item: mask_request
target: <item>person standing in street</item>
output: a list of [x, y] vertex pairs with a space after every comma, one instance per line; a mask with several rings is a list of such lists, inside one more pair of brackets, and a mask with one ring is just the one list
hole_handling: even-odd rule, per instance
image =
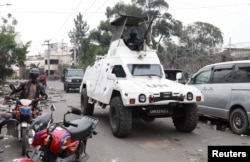
[[47, 86], [47, 78], [45, 73], [43, 72], [39, 79], [39, 82], [42, 83], [42, 84], [45, 90]]

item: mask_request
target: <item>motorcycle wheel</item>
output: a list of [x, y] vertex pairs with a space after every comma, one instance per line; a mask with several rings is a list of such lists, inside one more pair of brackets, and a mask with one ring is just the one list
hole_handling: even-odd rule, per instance
[[87, 142], [81, 141], [78, 146], [78, 148], [76, 152], [76, 160], [75, 158], [76, 162], [86, 162], [89, 158], [88, 154], [85, 153], [86, 143]]
[[22, 156], [25, 156], [26, 152], [27, 142], [27, 128], [22, 128], [21, 132], [22, 134]]

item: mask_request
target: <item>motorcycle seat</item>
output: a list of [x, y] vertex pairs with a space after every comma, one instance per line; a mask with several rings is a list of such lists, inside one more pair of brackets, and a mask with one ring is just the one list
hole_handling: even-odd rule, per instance
[[84, 139], [90, 135], [92, 128], [92, 122], [84, 118], [80, 118], [82, 119], [76, 119], [78, 120], [71, 121], [71, 123], [78, 124], [78, 126], [77, 127], [71, 126], [70, 125], [67, 129], [71, 135], [72, 140], [79, 140]]

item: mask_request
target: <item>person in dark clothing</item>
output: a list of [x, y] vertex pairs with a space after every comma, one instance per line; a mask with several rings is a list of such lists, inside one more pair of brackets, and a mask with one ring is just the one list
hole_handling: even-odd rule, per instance
[[[26, 82], [22, 83], [9, 94], [11, 95], [15, 94], [21, 91], [19, 99], [37, 99], [39, 98], [40, 100], [45, 99], [45, 101], [48, 97], [48, 95], [46, 93], [44, 87], [43, 89], [43, 85], [38, 82], [37, 79], [40, 73], [39, 70], [40, 69], [34, 68], [30, 70], [29, 78], [30, 80]], [[11, 113], [7, 112], [5, 114], [1, 114], [1, 118], [3, 118], [0, 123], [0, 134], [1, 132], [1, 128], [13, 117]], [[34, 102], [33, 104], [33, 108], [36, 109], [37, 107], [38, 102]], [[4, 97], [8, 98], [10, 96], [8, 95]]]
[[138, 34], [136, 29], [134, 28], [133, 27], [130, 31], [130, 36], [129, 40], [128, 38], [126, 42], [128, 47], [132, 50], [137, 50], [137, 51], [141, 50], [142, 45], [142, 41], [138, 38]]
[[41, 76], [40, 76], [38, 80], [39, 80], [39, 81], [43, 86], [45, 90], [47, 86], [47, 78], [45, 73], [43, 72]]

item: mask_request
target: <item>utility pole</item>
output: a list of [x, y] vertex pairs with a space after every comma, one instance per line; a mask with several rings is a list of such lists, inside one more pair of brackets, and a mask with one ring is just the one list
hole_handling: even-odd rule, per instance
[[74, 65], [75, 67], [76, 63], [76, 37], [74, 35], [74, 59], [73, 57], [74, 61], [73, 59]]
[[64, 48], [66, 47], [63, 45], [67, 43], [63, 43], [63, 38], [62, 40], [61, 48], [62, 52], [61, 50], [62, 54], [61, 60], [62, 68], [62, 72], [63, 70], [63, 62]]
[[50, 40], [46, 40], [43, 42], [47, 43], [42, 45], [47, 45], [48, 49], [48, 55], [47, 53], [48, 58], [47, 56], [48, 71], [48, 78], [50, 78]]

